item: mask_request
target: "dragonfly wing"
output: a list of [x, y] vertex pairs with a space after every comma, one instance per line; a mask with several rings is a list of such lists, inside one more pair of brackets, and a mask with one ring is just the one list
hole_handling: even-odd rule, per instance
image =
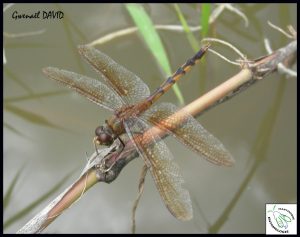
[[[151, 127], [143, 121], [137, 118], [131, 118], [125, 121], [125, 128], [128, 134], [134, 143], [140, 155], [149, 169], [161, 196], [165, 204], [174, 217], [180, 220], [190, 220], [193, 215], [190, 196], [188, 191], [182, 187], [183, 179], [179, 171], [179, 167], [174, 161], [171, 153], [164, 142], [160, 138], [160, 137], [150, 132], [144, 133]], [[141, 135], [134, 136], [138, 131]]]
[[[168, 117], [175, 113], [179, 110], [176, 106], [170, 103], [162, 103], [158, 105], [151, 107], [143, 116], [144, 119], [164, 130], [166, 130], [172, 134], [181, 142], [189, 147], [190, 149], [199, 154], [207, 160], [217, 165], [230, 166], [234, 164], [234, 160], [232, 156], [218, 139], [211, 134], [192, 116], [187, 112], [175, 114], [179, 116]], [[182, 124], [179, 127], [178, 124]]]
[[92, 47], [83, 45], [78, 47], [79, 52], [93, 67], [96, 71], [102, 75], [104, 75], [104, 79], [110, 86], [128, 105], [132, 105], [148, 97], [150, 93], [148, 86], [136, 75], [122, 66], [117, 63], [112, 59], [108, 56]]
[[113, 111], [121, 108], [123, 104], [122, 100], [107, 86], [99, 81], [79, 74], [65, 70], [60, 69], [52, 67], [48, 67], [43, 69], [44, 74], [49, 78], [59, 82], [65, 86], [74, 90], [80, 94], [87, 98], [91, 101], [109, 110]]

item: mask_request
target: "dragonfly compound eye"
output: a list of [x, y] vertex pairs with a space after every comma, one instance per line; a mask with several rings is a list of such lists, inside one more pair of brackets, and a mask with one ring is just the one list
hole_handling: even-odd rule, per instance
[[100, 145], [111, 145], [113, 142], [113, 138], [109, 131], [102, 126], [100, 126], [96, 128], [95, 133], [95, 134]]

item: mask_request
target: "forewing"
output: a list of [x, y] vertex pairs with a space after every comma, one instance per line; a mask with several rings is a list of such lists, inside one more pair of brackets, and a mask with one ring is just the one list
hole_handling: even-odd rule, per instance
[[[233, 165], [234, 161], [232, 156], [218, 139], [211, 134], [192, 116], [187, 112], [182, 113], [178, 113], [177, 112], [178, 116], [170, 116], [178, 111], [178, 108], [174, 105], [170, 103], [162, 103], [158, 105], [151, 107], [143, 116], [144, 119], [161, 128], [171, 133], [181, 142], [186, 145], [192, 150], [209, 161], [213, 163], [218, 165], [229, 166]], [[181, 123], [181, 127], [177, 125]]]
[[117, 63], [112, 59], [108, 56], [92, 47], [88, 46], [79, 46], [78, 49], [80, 54], [92, 65], [94, 69], [102, 75], [104, 75], [104, 79], [111, 87], [128, 105], [132, 105], [144, 99], [150, 95], [149, 87], [136, 75], [122, 66]]
[[[140, 155], [149, 169], [161, 196], [165, 204], [171, 213], [179, 220], [190, 220], [193, 215], [191, 202], [189, 192], [182, 187], [183, 179], [179, 171], [179, 167], [174, 161], [171, 153], [164, 142], [156, 135], [150, 132], [145, 133], [150, 127], [143, 121], [136, 118], [131, 118], [124, 123], [127, 132], [134, 143]], [[140, 133], [140, 135], [133, 135], [136, 133]]]
[[113, 111], [121, 108], [123, 104], [121, 99], [107, 86], [99, 81], [79, 74], [65, 70], [60, 69], [52, 67], [48, 67], [43, 69], [44, 74], [49, 78], [54, 80], [62, 84], [67, 87], [72, 89], [87, 98], [91, 101], [109, 110]]

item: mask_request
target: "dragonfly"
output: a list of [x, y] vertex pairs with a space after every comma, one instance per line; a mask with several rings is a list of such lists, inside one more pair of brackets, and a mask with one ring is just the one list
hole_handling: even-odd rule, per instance
[[[102, 77], [106, 83], [105, 84], [98, 80], [69, 71], [51, 67], [44, 68], [43, 71], [46, 76], [77, 92], [98, 105], [114, 113], [103, 125], [97, 127], [95, 131], [94, 144], [109, 146], [122, 135], [127, 134], [133, 143], [140, 157], [142, 157], [153, 178], [154, 181], [164, 203], [173, 216], [180, 220], [190, 220], [193, 216], [192, 206], [189, 193], [182, 185], [184, 181], [182, 176], [179, 171], [179, 166], [175, 163], [171, 152], [161, 137], [154, 133], [147, 132], [151, 126], [155, 126], [178, 139], [182, 143], [201, 156], [216, 165], [231, 166], [235, 160], [220, 141], [206, 130], [193, 116], [188, 113], [184, 113], [179, 119], [185, 122], [178, 126], [177, 118], [168, 119], [179, 110], [174, 104], [165, 102], [156, 105], [152, 105], [166, 92], [204, 56], [210, 45], [205, 45], [191, 58], [186, 61], [173, 75], [169, 77], [151, 94], [147, 85], [135, 74], [116, 62], [105, 54], [90, 46], [83, 45], [77, 47], [80, 54]], [[147, 137], [140, 136], [147, 133]]]

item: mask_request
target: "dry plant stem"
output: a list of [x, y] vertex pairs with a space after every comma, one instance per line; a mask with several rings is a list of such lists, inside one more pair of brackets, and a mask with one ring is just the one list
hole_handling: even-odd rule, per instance
[[64, 210], [68, 208], [78, 200], [82, 195], [85, 192], [96, 183], [98, 182], [94, 169], [91, 169], [83, 175], [76, 181], [74, 183], [71, 187], [66, 190], [69, 190], [61, 194], [56, 198], [33, 218], [20, 229], [17, 233], [23, 234], [36, 233], [40, 233], [44, 229], [61, 214]]
[[[286, 61], [287, 58], [297, 50], [297, 42], [295, 41], [284, 47], [269, 55], [256, 60], [247, 68], [243, 69], [237, 74], [214, 89], [208, 92], [198, 99], [188, 105], [167, 119], [172, 118], [172, 116], [176, 116], [184, 111], [187, 111], [194, 116], [197, 116], [207, 110], [231, 98], [272, 72], [276, 70], [276, 64]], [[116, 179], [123, 168], [132, 160], [138, 156], [138, 154], [130, 139], [125, 144], [124, 150], [119, 155], [113, 154], [109, 155], [107, 162], [108, 166], [115, 162], [115, 164], [109, 172], [105, 173], [98, 170], [90, 169], [87, 173], [89, 174], [86, 180], [86, 175], [82, 176], [63, 197], [60, 202], [55, 205], [47, 214], [47, 218], [42, 225], [42, 228], [37, 228], [31, 227], [32, 232], [25, 232], [28, 233], [39, 233], [67, 208], [82, 195], [82, 193], [98, 182], [105, 182], [109, 183]], [[147, 131], [160, 136], [163, 137], [167, 136], [166, 132], [154, 126]], [[18, 233], [26, 233], [24, 232], [25, 225]], [[32, 219], [26, 226], [30, 224], [34, 225]], [[185, 122], [183, 121], [178, 121], [180, 127], [180, 122]]]
[[64, 210], [68, 208], [79, 199], [82, 195], [84, 193], [90, 188], [97, 182], [97, 179], [95, 174], [95, 170], [91, 170], [88, 172], [79, 179], [66, 194], [61, 200], [48, 214], [48, 218], [46, 222], [45, 223], [45, 227], [47, 226], [59, 216]]
[[227, 95], [247, 82], [252, 78], [252, 74], [251, 70], [247, 69], [243, 69], [237, 74], [217, 87], [208, 92], [185, 107], [185, 108], [188, 112], [194, 116], [198, 116], [201, 113], [208, 109]]
[[136, 228], [135, 216], [137, 207], [140, 199], [143, 192], [144, 188], [145, 179], [147, 172], [148, 169], [146, 165], [143, 165], [142, 170], [140, 176], [138, 190], [138, 194], [134, 203], [132, 210], [132, 226], [131, 230], [134, 235]]

